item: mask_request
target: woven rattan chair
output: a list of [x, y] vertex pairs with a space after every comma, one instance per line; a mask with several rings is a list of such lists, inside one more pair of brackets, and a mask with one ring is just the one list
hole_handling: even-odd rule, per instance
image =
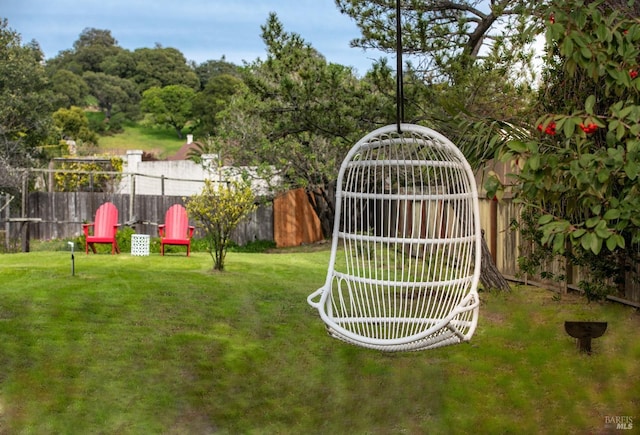
[[481, 240], [478, 199], [475, 178], [464, 156], [448, 139], [431, 129], [410, 124], [385, 126], [363, 137], [350, 151], [341, 165], [337, 183], [335, 221], [329, 265], [325, 284], [308, 297], [309, 304], [317, 309], [330, 335], [351, 344], [383, 351], [416, 351], [469, 341], [477, 325], [479, 301], [477, 291], [480, 269]]

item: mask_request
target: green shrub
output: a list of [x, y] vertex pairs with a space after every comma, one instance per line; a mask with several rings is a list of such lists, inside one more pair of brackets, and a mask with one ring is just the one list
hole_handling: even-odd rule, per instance
[[267, 251], [276, 247], [276, 242], [269, 240], [257, 240], [248, 243], [242, 246], [232, 243], [229, 247], [229, 251], [233, 252], [254, 253], [263, 253]]
[[126, 227], [121, 227], [117, 232], [116, 237], [117, 242], [121, 252], [131, 252], [131, 235], [136, 233], [133, 228], [124, 226]]

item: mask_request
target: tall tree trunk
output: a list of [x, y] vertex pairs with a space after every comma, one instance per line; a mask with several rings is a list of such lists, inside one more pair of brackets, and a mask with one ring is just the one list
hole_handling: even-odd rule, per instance
[[175, 124], [172, 124], [176, 132], [179, 139], [183, 139], [182, 127], [179, 126]]
[[320, 222], [323, 235], [325, 239], [332, 237], [333, 228], [333, 224], [335, 216], [335, 183], [331, 183], [327, 186], [323, 187], [318, 187], [312, 190], [307, 190], [307, 198], [314, 210]]
[[497, 268], [493, 260], [484, 236], [484, 230], [482, 230], [481, 266], [480, 281], [485, 290], [491, 290], [510, 291], [510, 287], [509, 284]]

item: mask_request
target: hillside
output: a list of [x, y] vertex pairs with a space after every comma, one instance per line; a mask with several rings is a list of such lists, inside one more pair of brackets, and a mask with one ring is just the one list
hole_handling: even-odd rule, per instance
[[138, 149], [156, 155], [159, 159], [163, 159], [176, 153], [186, 141], [185, 139], [179, 139], [173, 129], [147, 126], [132, 123], [125, 125], [123, 133], [111, 135], [100, 136], [99, 148], [103, 152], [117, 154], [125, 154], [127, 150]]

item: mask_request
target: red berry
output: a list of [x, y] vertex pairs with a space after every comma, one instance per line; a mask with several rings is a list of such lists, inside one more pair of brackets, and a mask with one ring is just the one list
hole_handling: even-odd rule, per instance
[[590, 134], [595, 133], [598, 127], [596, 124], [592, 123], [591, 123], [586, 126], [582, 123], [581, 122], [580, 127], [586, 134]]
[[556, 123], [554, 122], [552, 122], [548, 124], [545, 130], [545, 133], [549, 135], [555, 135], [556, 133], [555, 129], [556, 127]]

